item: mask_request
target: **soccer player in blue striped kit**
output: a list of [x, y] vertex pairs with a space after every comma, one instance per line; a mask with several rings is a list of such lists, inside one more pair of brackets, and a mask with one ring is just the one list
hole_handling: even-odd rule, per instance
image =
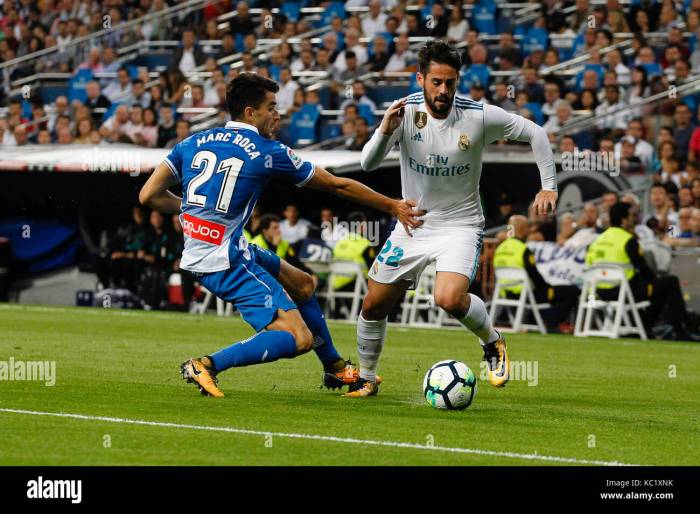
[[[277, 83], [253, 73], [241, 73], [228, 84], [226, 100], [232, 121], [224, 126], [196, 133], [176, 145], [164, 161], [158, 165], [140, 193], [140, 202], [160, 212], [180, 213], [185, 243], [180, 267], [196, 276], [200, 283], [215, 295], [234, 304], [256, 333], [249, 338], [198, 359], [193, 357], [182, 364], [181, 371], [186, 381], [195, 383], [203, 394], [219, 397], [224, 395], [218, 386], [217, 374], [229, 368], [271, 362], [281, 358], [292, 358], [313, 349], [324, 366], [323, 384], [333, 388], [351, 384], [359, 378], [358, 371], [338, 355], [313, 291], [313, 283], [309, 275], [281, 260], [273, 254], [248, 243], [243, 235], [243, 230], [267, 182], [278, 178], [294, 184], [336, 194], [342, 197], [391, 214], [409, 230], [420, 226], [425, 211], [414, 209], [415, 201], [390, 199], [353, 180], [338, 177], [302, 159], [289, 148], [272, 138], [280, 120], [276, 107]], [[182, 184], [183, 198], [177, 197], [167, 189]]]

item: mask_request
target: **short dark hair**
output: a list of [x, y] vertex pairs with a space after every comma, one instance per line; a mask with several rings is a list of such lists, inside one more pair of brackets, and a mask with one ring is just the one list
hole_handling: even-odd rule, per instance
[[448, 65], [453, 68], [458, 72], [462, 65], [461, 59], [459, 53], [448, 44], [441, 40], [431, 40], [424, 45], [420, 50], [418, 55], [419, 69], [420, 73], [424, 75], [428, 73], [431, 62]]
[[622, 220], [626, 218], [629, 214], [630, 209], [632, 208], [631, 204], [624, 202], [618, 202], [611, 206], [609, 211], [610, 225], [614, 227], [620, 227], [622, 223]]
[[280, 217], [274, 214], [264, 214], [260, 219], [259, 227], [260, 231], [266, 230], [275, 222], [280, 222]]
[[265, 99], [267, 92], [277, 93], [279, 89], [278, 84], [273, 81], [255, 73], [245, 72], [238, 75], [230, 81], [227, 87], [226, 98], [226, 104], [232, 119], [235, 120], [240, 117], [246, 107], [252, 107], [257, 110]]

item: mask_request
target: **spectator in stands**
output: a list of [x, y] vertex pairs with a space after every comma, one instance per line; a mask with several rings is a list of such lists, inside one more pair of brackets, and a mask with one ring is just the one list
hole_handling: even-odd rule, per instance
[[680, 187], [678, 193], [679, 204], [680, 208], [694, 208], [695, 200], [692, 191], [691, 187], [689, 185], [685, 185]]
[[64, 127], [57, 131], [57, 139], [56, 144], [67, 145], [73, 144], [74, 140], [70, 128]]
[[[653, 147], [644, 137], [645, 133], [645, 129], [644, 125], [640, 119], [634, 119], [629, 122], [626, 132], [626, 135], [635, 138], [636, 142], [634, 151], [634, 155], [638, 157], [645, 169], [649, 169], [652, 163], [654, 151]], [[615, 152], [616, 158], [619, 158], [621, 151], [621, 142], [615, 143]]]
[[159, 110], [158, 128], [157, 147], [162, 148], [172, 139], [176, 137], [175, 121], [172, 108], [170, 105], [163, 105]]
[[124, 134], [131, 140], [129, 142], [140, 145], [144, 144], [142, 133], [143, 127], [143, 110], [139, 105], [134, 105], [129, 110], [129, 120], [123, 130]]
[[281, 111], [287, 111], [294, 104], [294, 94], [299, 88], [299, 84], [293, 80], [290, 69], [287, 67], [280, 68], [280, 89], [277, 95], [277, 108]]
[[466, 34], [469, 29], [469, 22], [464, 18], [464, 14], [461, 5], [457, 2], [450, 11], [450, 15], [448, 27], [446, 35], [449, 43], [454, 44], [458, 43], [464, 40]]
[[[70, 56], [68, 52], [58, 51], [54, 51], [38, 59], [35, 68], [35, 73], [50, 72], [55, 72], [66, 73], [70, 71]], [[56, 38], [49, 33], [44, 40], [45, 48], [48, 49], [57, 47], [57, 43]]]
[[330, 53], [325, 47], [320, 47], [316, 49], [315, 59], [315, 63], [312, 69], [314, 71], [321, 71], [330, 72], [332, 67], [332, 63], [330, 60]]
[[170, 67], [173, 69], [178, 69], [184, 74], [194, 70], [198, 66], [203, 65], [205, 60], [205, 56], [202, 50], [196, 41], [196, 35], [194, 30], [190, 28], [186, 28], [182, 34], [181, 46], [177, 48], [173, 55]]
[[573, 137], [574, 136], [566, 135], [561, 137], [558, 148], [560, 153], [563, 154], [567, 152], [571, 153], [576, 152], [577, 148], [575, 140]]
[[356, 55], [354, 51], [347, 51], [345, 54], [345, 68], [342, 72], [336, 68], [333, 69], [335, 82], [340, 83], [344, 83], [351, 81], [358, 80], [360, 76], [364, 75], [366, 72], [364, 66], [360, 66]]
[[[558, 328], [561, 332], [568, 333], [573, 332], [569, 319], [577, 302], [580, 291], [575, 285], [564, 285], [552, 286], [546, 282], [537, 269], [534, 255], [525, 242], [531, 232], [528, 220], [524, 215], [514, 215], [509, 218], [508, 223], [510, 231], [509, 237], [496, 248], [493, 261], [494, 267], [517, 267], [525, 270], [533, 285], [535, 298], [538, 303], [550, 303], [553, 307], [545, 312], [544, 317], [549, 328], [554, 329]], [[519, 297], [522, 286], [504, 287], [504, 294], [508, 297]]]
[[[207, 107], [204, 101], [204, 94], [203, 87], [198, 84], [191, 86], [191, 92], [189, 102], [183, 102], [184, 106], [195, 109], [203, 109]], [[200, 113], [195, 112], [191, 112], [183, 115], [184, 119], [190, 120]], [[187, 97], [184, 98], [187, 100]]]
[[103, 93], [112, 103], [121, 101], [128, 100], [132, 92], [132, 86], [128, 69], [125, 67], [121, 67], [118, 71], [117, 81], [111, 83], [105, 87]]
[[8, 141], [7, 144], [14, 146], [23, 146], [29, 144], [28, 132], [25, 124], [19, 124], [14, 127], [13, 134], [13, 139]]
[[41, 130], [40, 129], [37, 138], [37, 144], [42, 145], [47, 145], [52, 144], [52, 142], [51, 135], [49, 131], [45, 129]]
[[627, 135], [621, 138], [620, 145], [621, 145], [619, 162], [620, 170], [623, 174], [643, 173], [645, 171], [644, 166], [639, 157], [635, 155], [635, 148], [637, 144], [637, 140], [633, 136]]
[[156, 116], [154, 110], [150, 108], [145, 108], [143, 111], [143, 125], [141, 129], [141, 145], [150, 148], [156, 148], [158, 137], [158, 128]]
[[340, 73], [346, 70], [346, 57], [348, 51], [352, 51], [355, 55], [358, 62], [358, 66], [362, 66], [367, 62], [368, 56], [366, 48], [359, 42], [359, 31], [350, 28], [345, 30], [345, 49], [339, 53], [337, 57], [334, 61], [334, 66]]
[[666, 187], [662, 184], [657, 183], [650, 188], [649, 199], [652, 211], [644, 220], [645, 225], [652, 218], [656, 219], [661, 230], [665, 233], [668, 227], [674, 225], [678, 225], [678, 214], [673, 208], [673, 204]]
[[132, 82], [132, 95], [126, 101], [131, 105], [138, 105], [145, 109], [150, 106], [151, 102], [151, 96], [149, 92], [145, 90], [144, 84], [142, 80], [138, 79], [134, 79]]
[[545, 101], [542, 105], [542, 113], [548, 118], [555, 116], [559, 104], [561, 99], [561, 91], [558, 83], [553, 81], [546, 81], [544, 87], [544, 97]]
[[76, 124], [76, 137], [74, 142], [77, 144], [91, 144], [91, 135], [95, 127], [94, 123], [93, 118], [89, 117], [85, 117], [78, 120]]
[[662, 184], [665, 184], [671, 182], [675, 185], [676, 189], [681, 187], [681, 185], [687, 181], [687, 174], [680, 169], [680, 160], [675, 156], [671, 156], [665, 161], [661, 171], [661, 175], [660, 179]]
[[620, 98], [619, 86], [605, 86], [605, 101], [598, 106], [595, 112], [596, 116], [605, 116], [596, 124], [599, 130], [615, 135], [622, 135], [627, 127], [628, 115], [624, 112], [619, 112], [612, 114], [607, 114], [611, 111], [624, 107], [626, 104]]
[[79, 70], [89, 70], [94, 73], [103, 71], [103, 67], [101, 61], [101, 49], [98, 47], [92, 47], [89, 51], [87, 60], [81, 63], [78, 67]]
[[348, 149], [353, 143], [355, 136], [356, 120], [347, 120], [342, 123], [342, 132], [343, 140], [342, 145], [337, 145]]
[[605, 54], [605, 61], [608, 69], [615, 72], [618, 78], [619, 85], [627, 87], [631, 82], [631, 71], [624, 63], [622, 54], [619, 49], [614, 49]]
[[245, 1], [239, 1], [236, 5], [236, 16], [230, 20], [230, 31], [234, 34], [254, 34], [256, 26], [249, 12], [249, 4]]
[[544, 87], [539, 83], [539, 79], [536, 68], [526, 64], [521, 70], [522, 89], [528, 94], [529, 101], [541, 104], [545, 101], [544, 94]]
[[395, 45], [395, 50], [391, 55], [385, 69], [386, 72], [403, 71], [415, 71], [415, 67], [417, 58], [414, 52], [409, 48], [410, 46], [408, 38], [405, 34], [401, 34], [397, 39]]
[[[665, 309], [666, 317], [673, 327], [675, 338], [681, 340], [700, 340], [700, 336], [692, 332], [695, 327], [689, 327], [689, 318], [678, 278], [673, 275], [657, 277], [645, 260], [633, 232], [636, 223], [637, 211], [629, 204], [620, 201], [610, 208], [610, 227], [595, 241], [590, 245], [586, 259], [586, 265], [594, 265], [600, 263], [608, 263], [627, 266], [626, 272], [634, 298], [638, 301], [649, 300], [651, 305], [642, 311], [643, 323], [648, 334], [653, 334], [652, 327]], [[597, 294], [604, 300], [618, 299], [619, 287], [606, 288], [598, 287]]]
[[[373, 39], [373, 46], [374, 46], [372, 55], [368, 59], [367, 65], [370, 71], [375, 72], [383, 72], [385, 69], [389, 59], [388, 47], [386, 39], [381, 35], [376, 35]], [[380, 0], [373, 0], [378, 2]]]
[[686, 165], [686, 177], [684, 185], [688, 185], [688, 186], [692, 185], [693, 181], [700, 178], [700, 163], [696, 161], [694, 162], [688, 162]]
[[298, 206], [292, 203], [287, 204], [283, 213], [284, 218], [279, 225], [279, 229], [281, 230], [281, 237], [290, 244], [294, 244], [301, 239], [305, 238], [309, 230], [310, 222], [305, 219], [300, 217]]
[[503, 81], [498, 81], [494, 87], [494, 93], [492, 99], [493, 104], [509, 112], [515, 112], [517, 108], [515, 103], [511, 97], [514, 97], [514, 86], [510, 85]]
[[355, 151], [361, 151], [364, 146], [369, 140], [371, 136], [369, 130], [368, 123], [366, 119], [362, 117], [358, 117], [355, 123], [355, 132], [354, 137], [351, 144], [347, 148], [348, 150]]
[[190, 133], [190, 121], [182, 119], [176, 122], [175, 128], [176, 136], [172, 139], [166, 143], [165, 148], [168, 149], [172, 148], [178, 143], [188, 137]]
[[376, 33], [384, 31], [387, 17], [382, 11], [381, 0], [370, 0], [369, 5], [369, 11], [362, 19], [362, 31], [367, 38], [373, 39]]
[[551, 116], [543, 126], [543, 127], [549, 136], [551, 141], [556, 140], [556, 135], [563, 127], [565, 123], [569, 122], [572, 118], [572, 109], [570, 104], [564, 100], [559, 100], [556, 109], [555, 115]]
[[684, 103], [678, 103], [675, 107], [673, 128], [674, 134], [674, 138], [676, 142], [678, 150], [678, 156], [681, 162], [681, 166], [684, 166], [690, 143], [691, 137], [696, 128], [692, 120], [692, 113], [690, 107]]
[[474, 82], [471, 86], [469, 92], [469, 97], [473, 100], [479, 103], [486, 104], [490, 103], [486, 98], [485, 94], [486, 92], [484, 86], [479, 82]]
[[684, 207], [679, 210], [679, 220], [677, 230], [670, 230], [668, 234], [664, 237], [663, 242], [674, 248], [679, 247], [695, 247], [700, 246], [700, 238], [693, 231], [692, 215], [694, 209], [691, 207]]
[[666, 160], [672, 157], [677, 157], [677, 148], [674, 140], [664, 140], [658, 144], [656, 156], [652, 159], [652, 172], [659, 175], [666, 166]]
[[139, 295], [146, 305], [146, 309], [163, 309], [166, 305], [166, 286], [168, 278], [173, 269], [174, 264], [179, 257], [178, 250], [178, 236], [166, 225], [164, 216], [157, 211], [152, 211], [149, 219], [151, 228], [144, 242], [143, 249], [143, 261], [145, 265], [144, 270], [138, 285]]
[[129, 110], [127, 105], [121, 104], [115, 110], [111, 117], [102, 124], [99, 130], [101, 137], [111, 142], [118, 142], [124, 134], [124, 131], [129, 120]]
[[95, 123], [99, 123], [102, 119], [104, 112], [95, 112], [95, 109], [104, 109], [105, 111], [110, 108], [111, 104], [110, 100], [106, 96], [102, 94], [99, 82], [94, 79], [86, 84], [86, 88], [85, 88], [87, 97], [85, 105], [92, 111], [91, 115]]
[[352, 98], [346, 98], [341, 104], [339, 109], [344, 110], [347, 105], [351, 103], [354, 103], [358, 105], [366, 105], [374, 111], [376, 107], [375, 103], [366, 95], [366, 89], [364, 84], [361, 80], [356, 80], [352, 85]]
[[[270, 251], [274, 253], [282, 259], [287, 259], [294, 254], [290, 241], [286, 240], [281, 228], [280, 218], [273, 214], [265, 214], [260, 219], [259, 231], [258, 235], [253, 238], [251, 242], [259, 247]], [[306, 236], [306, 232], [304, 232], [304, 237]], [[302, 239], [301, 237], [296, 240]]]

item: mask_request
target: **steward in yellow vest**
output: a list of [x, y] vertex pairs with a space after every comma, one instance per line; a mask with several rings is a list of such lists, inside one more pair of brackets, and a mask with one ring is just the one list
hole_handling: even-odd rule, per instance
[[249, 241], [262, 248], [273, 252], [282, 259], [286, 259], [294, 256], [294, 252], [289, 243], [281, 238], [280, 222], [278, 217], [272, 214], [261, 217], [260, 226], [260, 233]]
[[[550, 303], [552, 307], [543, 313], [543, 317], [550, 329], [558, 328], [561, 332], [571, 333], [573, 327], [569, 321], [579, 296], [580, 290], [574, 285], [564, 285], [550, 286], [538, 271], [535, 262], [535, 256], [527, 246], [525, 242], [530, 230], [529, 221], [523, 215], [514, 215], [509, 218], [509, 225], [510, 237], [499, 244], [494, 253], [493, 264], [494, 268], [519, 268], [525, 270], [533, 286], [535, 299], [539, 303]], [[522, 290], [522, 284], [502, 288], [505, 296], [512, 298], [518, 297]]]
[[[359, 226], [359, 232], [350, 232], [337, 242], [333, 250], [333, 261], [351, 261], [359, 264], [363, 271], [366, 278], [370, 266], [376, 256], [376, 252], [370, 241], [363, 235], [366, 231], [366, 217], [361, 212], [355, 212], [350, 214], [349, 219], [351, 229]], [[335, 276], [332, 286], [336, 290], [344, 288], [351, 289], [354, 285], [354, 277]]]
[[[695, 332], [697, 327], [693, 326], [687, 312], [678, 278], [672, 275], [657, 277], [645, 260], [641, 249], [633, 233], [637, 218], [637, 210], [627, 203], [619, 202], [611, 206], [609, 213], [611, 226], [595, 241], [589, 247], [585, 262], [588, 266], [603, 263], [617, 264], [625, 267], [625, 273], [629, 281], [633, 296], [637, 301], [650, 300], [650, 306], [640, 312], [648, 335], [652, 337], [656, 334], [664, 334], [663, 330], [654, 331], [654, 324], [665, 309], [666, 311], [665, 321], [670, 324], [672, 331], [665, 331], [666, 336], [673, 336], [679, 340], [700, 340], [700, 335]], [[598, 296], [605, 300], [617, 300], [620, 288], [601, 284], [597, 290]]]

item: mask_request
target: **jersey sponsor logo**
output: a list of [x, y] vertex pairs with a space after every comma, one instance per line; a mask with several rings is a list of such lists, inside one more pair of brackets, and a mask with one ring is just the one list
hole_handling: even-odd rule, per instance
[[468, 149], [471, 143], [469, 136], [466, 134], [460, 134], [458, 144], [460, 150], [465, 151]]
[[413, 142], [414, 141], [419, 142], [423, 142], [423, 140], [422, 136], [420, 132], [418, 132], [411, 138]]
[[431, 159], [429, 163], [425, 164], [417, 162], [413, 157], [409, 157], [409, 167], [418, 173], [424, 175], [438, 177], [451, 177], [464, 175], [470, 171], [470, 163], [453, 166], [440, 166], [441, 162]]
[[184, 235], [204, 242], [216, 245], [221, 245], [225, 230], [225, 226], [221, 224], [201, 219], [185, 213], [183, 216], [183, 221], [182, 225]]
[[303, 161], [291, 148], [287, 147], [287, 154], [290, 160], [296, 169], [298, 169], [302, 166], [303, 162]]
[[420, 129], [424, 128], [427, 124], [427, 113], [425, 112], [419, 111], [414, 114], [414, 123], [417, 128]]

